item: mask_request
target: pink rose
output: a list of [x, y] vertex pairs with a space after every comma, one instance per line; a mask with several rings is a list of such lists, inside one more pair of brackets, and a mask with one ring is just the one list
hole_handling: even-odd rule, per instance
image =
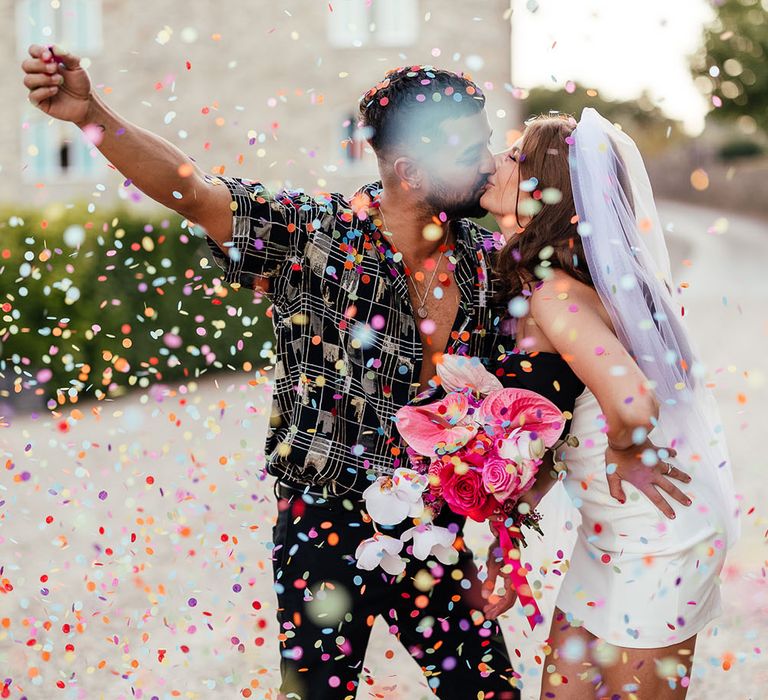
[[466, 444], [458, 454], [463, 461], [475, 467], [481, 468], [489, 457], [497, 455], [496, 447], [496, 443], [491, 437], [480, 431], [475, 437]]
[[482, 480], [485, 487], [493, 496], [499, 502], [503, 502], [520, 491], [521, 481], [517, 465], [500, 457], [493, 457], [485, 461], [482, 472]]
[[429, 482], [429, 487], [430, 491], [438, 493], [442, 491], [443, 483], [452, 473], [452, 466], [449, 462], [445, 462], [440, 459], [434, 459], [429, 466], [427, 474]]
[[[484, 486], [481, 471], [470, 467], [463, 473], [458, 473], [454, 470], [452, 475], [443, 481], [443, 497], [453, 512], [467, 516], [479, 522], [485, 522], [496, 507], [496, 500], [488, 494]], [[447, 476], [447, 470], [442, 473], [443, 477]]]

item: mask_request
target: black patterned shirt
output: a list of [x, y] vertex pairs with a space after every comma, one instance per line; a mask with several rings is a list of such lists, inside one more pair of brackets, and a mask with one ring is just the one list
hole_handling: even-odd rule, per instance
[[[418, 396], [423, 350], [402, 261], [370, 216], [377, 206], [381, 183], [365, 186], [350, 199], [338, 194], [309, 195], [299, 191], [267, 192], [261, 184], [237, 178], [218, 177], [233, 195], [233, 239], [227, 255], [211, 238], [206, 239], [217, 263], [225, 272], [225, 281], [252, 287], [256, 277], [268, 277], [276, 342], [272, 419], [266, 445], [267, 471], [282, 481], [334, 496], [361, 492], [376, 478], [408, 464], [394, 421], [395, 412]], [[465, 219], [455, 222], [456, 245], [449, 260], [460, 292], [459, 308], [446, 351], [485, 358], [497, 357], [507, 344], [500, 332], [499, 311], [492, 302], [491, 255], [496, 248], [492, 233]]]

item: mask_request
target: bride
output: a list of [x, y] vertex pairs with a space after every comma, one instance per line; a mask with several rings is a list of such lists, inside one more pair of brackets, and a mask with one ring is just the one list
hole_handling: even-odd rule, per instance
[[[508, 242], [499, 255], [496, 272], [516, 325], [516, 353], [506, 358], [531, 387], [554, 386], [560, 393], [570, 391], [575, 405], [570, 431], [579, 441], [578, 447], [566, 447], [557, 455], [567, 466], [564, 487], [582, 516], [575, 547], [556, 602], [546, 652], [541, 697], [562, 700], [639, 697], [660, 700], [685, 698], [690, 680], [696, 636], [720, 611], [719, 576], [727, 549], [738, 535], [737, 508], [722, 424], [674, 300], [668, 255], [643, 162], [632, 140], [589, 107], [578, 122], [568, 116], [542, 116], [531, 121], [517, 143], [500, 156], [480, 204], [495, 216]], [[494, 619], [512, 605], [515, 596], [510, 592], [486, 606], [486, 615]], [[489, 564], [490, 579], [499, 571]]]

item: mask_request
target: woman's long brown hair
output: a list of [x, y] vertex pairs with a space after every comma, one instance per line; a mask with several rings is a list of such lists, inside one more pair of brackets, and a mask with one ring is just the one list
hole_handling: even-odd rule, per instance
[[[577, 229], [577, 220], [569, 172], [569, 145], [567, 141], [573, 132], [575, 121], [568, 115], [541, 115], [528, 122], [520, 149], [519, 163], [520, 183], [534, 177], [538, 181], [533, 196], [538, 199], [545, 188], [555, 188], [563, 195], [559, 202], [550, 204], [542, 203], [542, 209], [536, 213], [522, 232], [514, 236], [498, 254], [495, 269], [499, 294], [498, 301], [504, 303], [521, 294], [522, 290], [535, 285], [538, 280], [535, 270], [541, 263], [540, 252], [549, 245], [554, 249], [549, 259], [550, 267], [560, 269], [576, 279], [592, 286], [592, 282]], [[519, 197], [519, 182], [510, 184], [516, 188], [515, 215], [517, 220]]]

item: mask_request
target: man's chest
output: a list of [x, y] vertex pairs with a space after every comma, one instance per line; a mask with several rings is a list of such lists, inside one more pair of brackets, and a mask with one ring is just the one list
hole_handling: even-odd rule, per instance
[[315, 239], [307, 248], [301, 279], [297, 276], [285, 298], [283, 315], [288, 323], [302, 309], [308, 311], [305, 330], [326, 340], [337, 336], [339, 344], [355, 356], [367, 357], [380, 353], [392, 353], [414, 361], [434, 352], [458, 351], [461, 345], [479, 347], [477, 342], [470, 342], [476, 333], [485, 336], [490, 324], [488, 309], [489, 294], [484, 280], [479, 277], [473, 259], [459, 260], [450, 274], [437, 279], [431, 289], [415, 288], [401, 266], [388, 259], [364, 240], [352, 245], [324, 237]]
[[441, 354], [450, 350], [454, 339], [458, 339], [457, 329], [465, 325], [462, 315], [466, 310], [467, 306], [462, 307], [462, 291], [456, 286], [453, 274], [444, 274], [439, 282], [440, 286], [435, 289], [441, 293], [436, 296], [433, 289], [420, 289], [415, 280], [409, 279], [410, 300], [415, 316], [422, 347], [419, 380], [420, 390], [424, 390], [435, 375], [437, 365]]
[[402, 264], [362, 232], [335, 231], [332, 235], [316, 235], [307, 245], [304, 258], [299, 264], [292, 264], [276, 282], [281, 286], [278, 293], [280, 323], [293, 327], [290, 334], [296, 340], [296, 332], [326, 346], [335, 344], [352, 357], [383, 366], [386, 362], [375, 355], [395, 355], [394, 365], [399, 376], [407, 373], [405, 359], [412, 365], [435, 352], [481, 353], [486, 351], [486, 342], [496, 330], [490, 305], [493, 295], [489, 280], [489, 266], [482, 252], [466, 248], [458, 255], [447, 279], [436, 278], [430, 289], [424, 289], [425, 279], [417, 292], [409, 281]]

